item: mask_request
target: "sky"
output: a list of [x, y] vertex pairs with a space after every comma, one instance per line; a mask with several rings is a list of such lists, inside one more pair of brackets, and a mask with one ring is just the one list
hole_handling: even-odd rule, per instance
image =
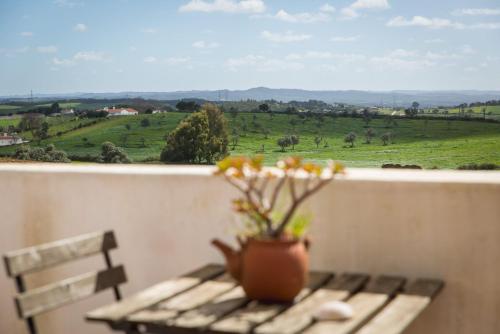
[[0, 95], [50, 93], [245, 89], [253, 87], [294, 88], [317, 90], [460, 90], [465, 89], [500, 90], [500, 0], [307, 0], [178, 0], [0, 0]]

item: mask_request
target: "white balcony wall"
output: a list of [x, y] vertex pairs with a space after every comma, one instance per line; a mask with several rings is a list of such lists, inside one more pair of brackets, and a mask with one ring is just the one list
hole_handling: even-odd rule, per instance
[[[407, 333], [498, 333], [500, 323], [500, 172], [397, 171], [352, 169], [345, 178], [332, 182], [305, 205], [315, 216], [311, 232], [313, 243], [311, 256], [313, 268], [341, 272], [348, 271], [444, 279], [447, 285], [435, 301], [409, 329]], [[98, 230], [114, 229], [120, 248], [111, 253], [115, 263], [124, 263], [130, 280], [123, 288], [124, 296], [208, 262], [222, 262], [222, 257], [208, 244], [212, 237], [230, 238], [238, 218], [230, 210], [230, 199], [237, 193], [221, 179], [211, 176], [210, 167], [86, 166], [60, 165], [2, 164], [0, 170], [0, 253], [11, 250]], [[83, 319], [84, 312], [114, 300], [111, 291], [37, 317], [41, 333], [62, 334], [110, 333], [103, 325], [86, 323]], [[27, 333], [23, 323], [17, 318], [12, 298], [15, 293], [13, 280], [0, 272], [0, 333]], [[95, 257], [28, 276], [28, 287], [34, 287], [57, 279], [105, 266], [101, 257]]]

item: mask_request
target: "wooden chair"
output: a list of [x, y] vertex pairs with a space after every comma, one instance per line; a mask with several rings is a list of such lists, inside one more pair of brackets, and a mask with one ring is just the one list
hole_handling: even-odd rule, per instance
[[[69, 303], [75, 302], [109, 288], [113, 288], [115, 300], [121, 300], [119, 285], [127, 281], [123, 265], [113, 266], [110, 258], [109, 251], [118, 247], [113, 230], [88, 234], [40, 245], [6, 253], [4, 259], [7, 275], [14, 278], [18, 294], [14, 299], [19, 317], [25, 320], [31, 334], [37, 333], [37, 327], [34, 320], [34, 316], [56, 308]], [[29, 290], [26, 288], [23, 275], [35, 272], [78, 259], [99, 254], [103, 254], [107, 269], [94, 271]]]

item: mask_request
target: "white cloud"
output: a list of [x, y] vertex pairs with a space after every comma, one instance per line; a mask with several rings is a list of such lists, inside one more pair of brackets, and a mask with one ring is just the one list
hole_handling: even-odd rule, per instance
[[386, 9], [390, 8], [390, 6], [387, 0], [358, 0], [356, 1], [350, 5], [351, 8], [356, 9]]
[[181, 6], [179, 9], [180, 12], [204, 12], [208, 13], [215, 12], [238, 13], [263, 13], [266, 9], [264, 2], [261, 0], [243, 0], [239, 1], [231, 0], [216, 0], [212, 1], [200, 0], [191, 0], [186, 4]]
[[441, 39], [439, 38], [436, 38], [432, 39], [428, 39], [424, 41], [425, 43], [430, 44], [436, 44], [445, 42]]
[[290, 60], [306, 60], [310, 59], [319, 60], [335, 60], [350, 63], [350, 62], [361, 61], [367, 58], [361, 54], [344, 54], [334, 53], [326, 51], [308, 51], [301, 54], [296, 53], [292, 53], [286, 56], [285, 59]]
[[489, 8], [465, 8], [461, 9], [458, 9], [452, 12], [452, 15], [459, 16], [489, 16], [500, 15], [500, 8], [493, 9]]
[[407, 27], [412, 26], [423, 27], [431, 29], [449, 28], [462, 29], [466, 27], [463, 24], [451, 21], [447, 19], [437, 18], [428, 18], [420, 16], [415, 16], [411, 19], [408, 20], [401, 16], [397, 16], [386, 23], [387, 26], [392, 27]]
[[423, 57], [427, 59], [436, 61], [441, 60], [454, 60], [463, 58], [462, 56], [454, 53], [444, 52], [435, 52], [427, 51], [424, 55]]
[[83, 3], [78, 1], [62, 0], [54, 0], [53, 3], [58, 6], [63, 7], [72, 7], [79, 6], [83, 5]]
[[417, 27], [422, 27], [432, 29], [450, 28], [459, 29], [470, 29], [474, 30], [478, 29], [487, 30], [491, 30], [500, 29], [500, 22], [486, 23], [481, 23], [471, 24], [467, 25], [459, 22], [452, 21], [447, 19], [439, 18], [430, 18], [419, 16], [415, 16], [411, 19], [407, 19], [402, 16], [398, 16], [393, 18], [386, 23], [386, 26], [393, 27], [408, 27], [412, 26]]
[[345, 19], [353, 19], [360, 16], [359, 15], [358, 12], [357, 12], [353, 9], [349, 7], [346, 7], [341, 10], [342, 17]]
[[190, 59], [189, 57], [169, 57], [164, 60], [164, 62], [168, 65], [176, 65], [189, 63]]
[[250, 68], [257, 71], [262, 72], [287, 71], [292, 70], [300, 70], [304, 68], [304, 65], [298, 62], [292, 61], [285, 59], [280, 59], [268, 58], [264, 56], [258, 55], [249, 55], [239, 58], [231, 58], [225, 61], [225, 66], [231, 71], [237, 71], [241, 68]]
[[416, 55], [417, 54], [416, 51], [412, 51], [403, 49], [397, 49], [390, 52], [389, 56], [392, 57], [411, 57]]
[[75, 25], [73, 29], [78, 32], [84, 32], [88, 30], [86, 29], [88, 29], [86, 25], [82, 23], [79, 23]]
[[307, 40], [311, 38], [313, 36], [306, 34], [296, 34], [291, 31], [287, 31], [286, 33], [273, 33], [266, 30], [261, 32], [261, 36], [265, 39], [272, 42], [277, 43], [282, 43], [299, 42]]
[[153, 34], [157, 33], [157, 29], [155, 28], [145, 28], [141, 29], [141, 32], [149, 34]]
[[360, 16], [359, 11], [366, 10], [381, 10], [391, 8], [387, 0], [357, 0], [347, 7], [344, 7], [341, 11], [342, 17], [345, 19], [353, 19]]
[[354, 36], [335, 36], [330, 39], [331, 41], [336, 42], [354, 42], [356, 41], [361, 37], [358, 35]]
[[57, 52], [58, 48], [55, 46], [39, 46], [36, 48], [37, 52], [42, 53], [53, 53]]
[[464, 54], [469, 55], [476, 54], [476, 51], [469, 45], [463, 45], [460, 49], [461, 53]]
[[103, 53], [102, 52], [88, 51], [80, 51], [82, 52], [77, 52], [73, 57], [74, 60], [93, 61], [102, 61], [106, 60]]
[[500, 22], [495, 22], [497, 23], [483, 23], [473, 24], [467, 27], [470, 29], [474, 29], [491, 30], [495, 30], [500, 29]]
[[336, 11], [335, 7], [327, 3], [326, 3], [320, 7], [320, 11], [323, 12], [330, 13], [334, 13]]
[[208, 42], [204, 41], [200, 40], [202, 41], [197, 41], [192, 44], [192, 47], [202, 49], [211, 49], [219, 47], [219, 44], [215, 42]]
[[104, 53], [100, 52], [92, 51], [80, 51], [75, 54], [70, 58], [65, 59], [56, 57], [52, 59], [52, 64], [59, 66], [72, 66], [77, 64], [83, 61], [93, 61], [97, 62], [104, 61], [110, 61], [106, 57]]
[[436, 65], [436, 63], [432, 61], [425, 59], [403, 59], [395, 57], [387, 56], [383, 56], [381, 57], [373, 57], [369, 59], [370, 63], [378, 70], [396, 70], [411, 71], [418, 70]]
[[56, 57], [52, 59], [53, 64], [57, 66], [72, 66], [76, 64], [76, 61], [72, 59], [61, 59]]
[[157, 58], [153, 56], [149, 56], [147, 57], [146, 57], [142, 60], [147, 63], [152, 63], [157, 61]]
[[20, 36], [25, 37], [31, 37], [35, 34], [33, 32], [25, 31], [26, 32], [22, 32], [21, 31]]
[[15, 57], [17, 54], [24, 53], [28, 52], [30, 49], [29, 47], [24, 47], [20, 48], [12, 49], [0, 48], [0, 55], [4, 55], [7, 57]]
[[289, 13], [282, 9], [275, 14], [275, 15], [270, 17], [280, 20], [291, 23], [306, 23], [323, 22], [328, 21], [332, 18], [327, 14], [325, 12], [311, 13], [306, 12], [293, 14]]

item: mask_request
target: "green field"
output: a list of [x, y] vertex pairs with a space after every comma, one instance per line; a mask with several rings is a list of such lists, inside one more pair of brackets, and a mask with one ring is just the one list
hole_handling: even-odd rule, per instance
[[[416, 119], [398, 119], [396, 125], [389, 129], [383, 119], [375, 119], [369, 125], [377, 134], [370, 145], [364, 143], [365, 124], [361, 118], [325, 117], [320, 127], [314, 118], [304, 120], [292, 115], [276, 115], [272, 118], [266, 114], [256, 114], [257, 129], [253, 124], [253, 113], [239, 113], [236, 118], [228, 117], [230, 134], [233, 128], [239, 129], [240, 137], [239, 143], [230, 153], [236, 155], [251, 155], [259, 153], [264, 154], [266, 163], [271, 164], [281, 157], [290, 154], [299, 155], [310, 160], [321, 162], [331, 159], [339, 160], [352, 167], [379, 167], [385, 163], [416, 164], [426, 168], [455, 168], [466, 163], [493, 163], [500, 164], [500, 124], [469, 121], [420, 120]], [[41, 145], [52, 143], [70, 155], [83, 156], [87, 155], [98, 156], [103, 141], [110, 141], [123, 148], [136, 163], [146, 160], [158, 160], [161, 150], [165, 144], [164, 136], [175, 127], [187, 114], [174, 112], [166, 114], [129, 116], [105, 119], [94, 125], [71, 131], [59, 137], [55, 136], [43, 141]], [[51, 125], [50, 134], [73, 128], [80, 123], [84, 124], [93, 120], [66, 117], [62, 118], [48, 118]], [[300, 142], [293, 151], [290, 147], [284, 153], [276, 144], [278, 137], [295, 132], [300, 138]], [[343, 141], [345, 135], [353, 130], [358, 136], [354, 148], [349, 148]], [[379, 136], [388, 131], [392, 131], [394, 143], [384, 146]], [[314, 139], [318, 132], [324, 139], [317, 148]], [[150, 126], [144, 128], [140, 123], [143, 118], [150, 119]], [[13, 152], [15, 147], [2, 147], [0, 153]], [[269, 128], [269, 136], [265, 140], [262, 128]], [[244, 122], [247, 124], [247, 132], [242, 130]], [[0, 120], [0, 125], [6, 122], [11, 120]], [[295, 118], [295, 127], [290, 123]], [[26, 132], [25, 137], [30, 138], [30, 134]], [[128, 123], [130, 130], [125, 127]]]

